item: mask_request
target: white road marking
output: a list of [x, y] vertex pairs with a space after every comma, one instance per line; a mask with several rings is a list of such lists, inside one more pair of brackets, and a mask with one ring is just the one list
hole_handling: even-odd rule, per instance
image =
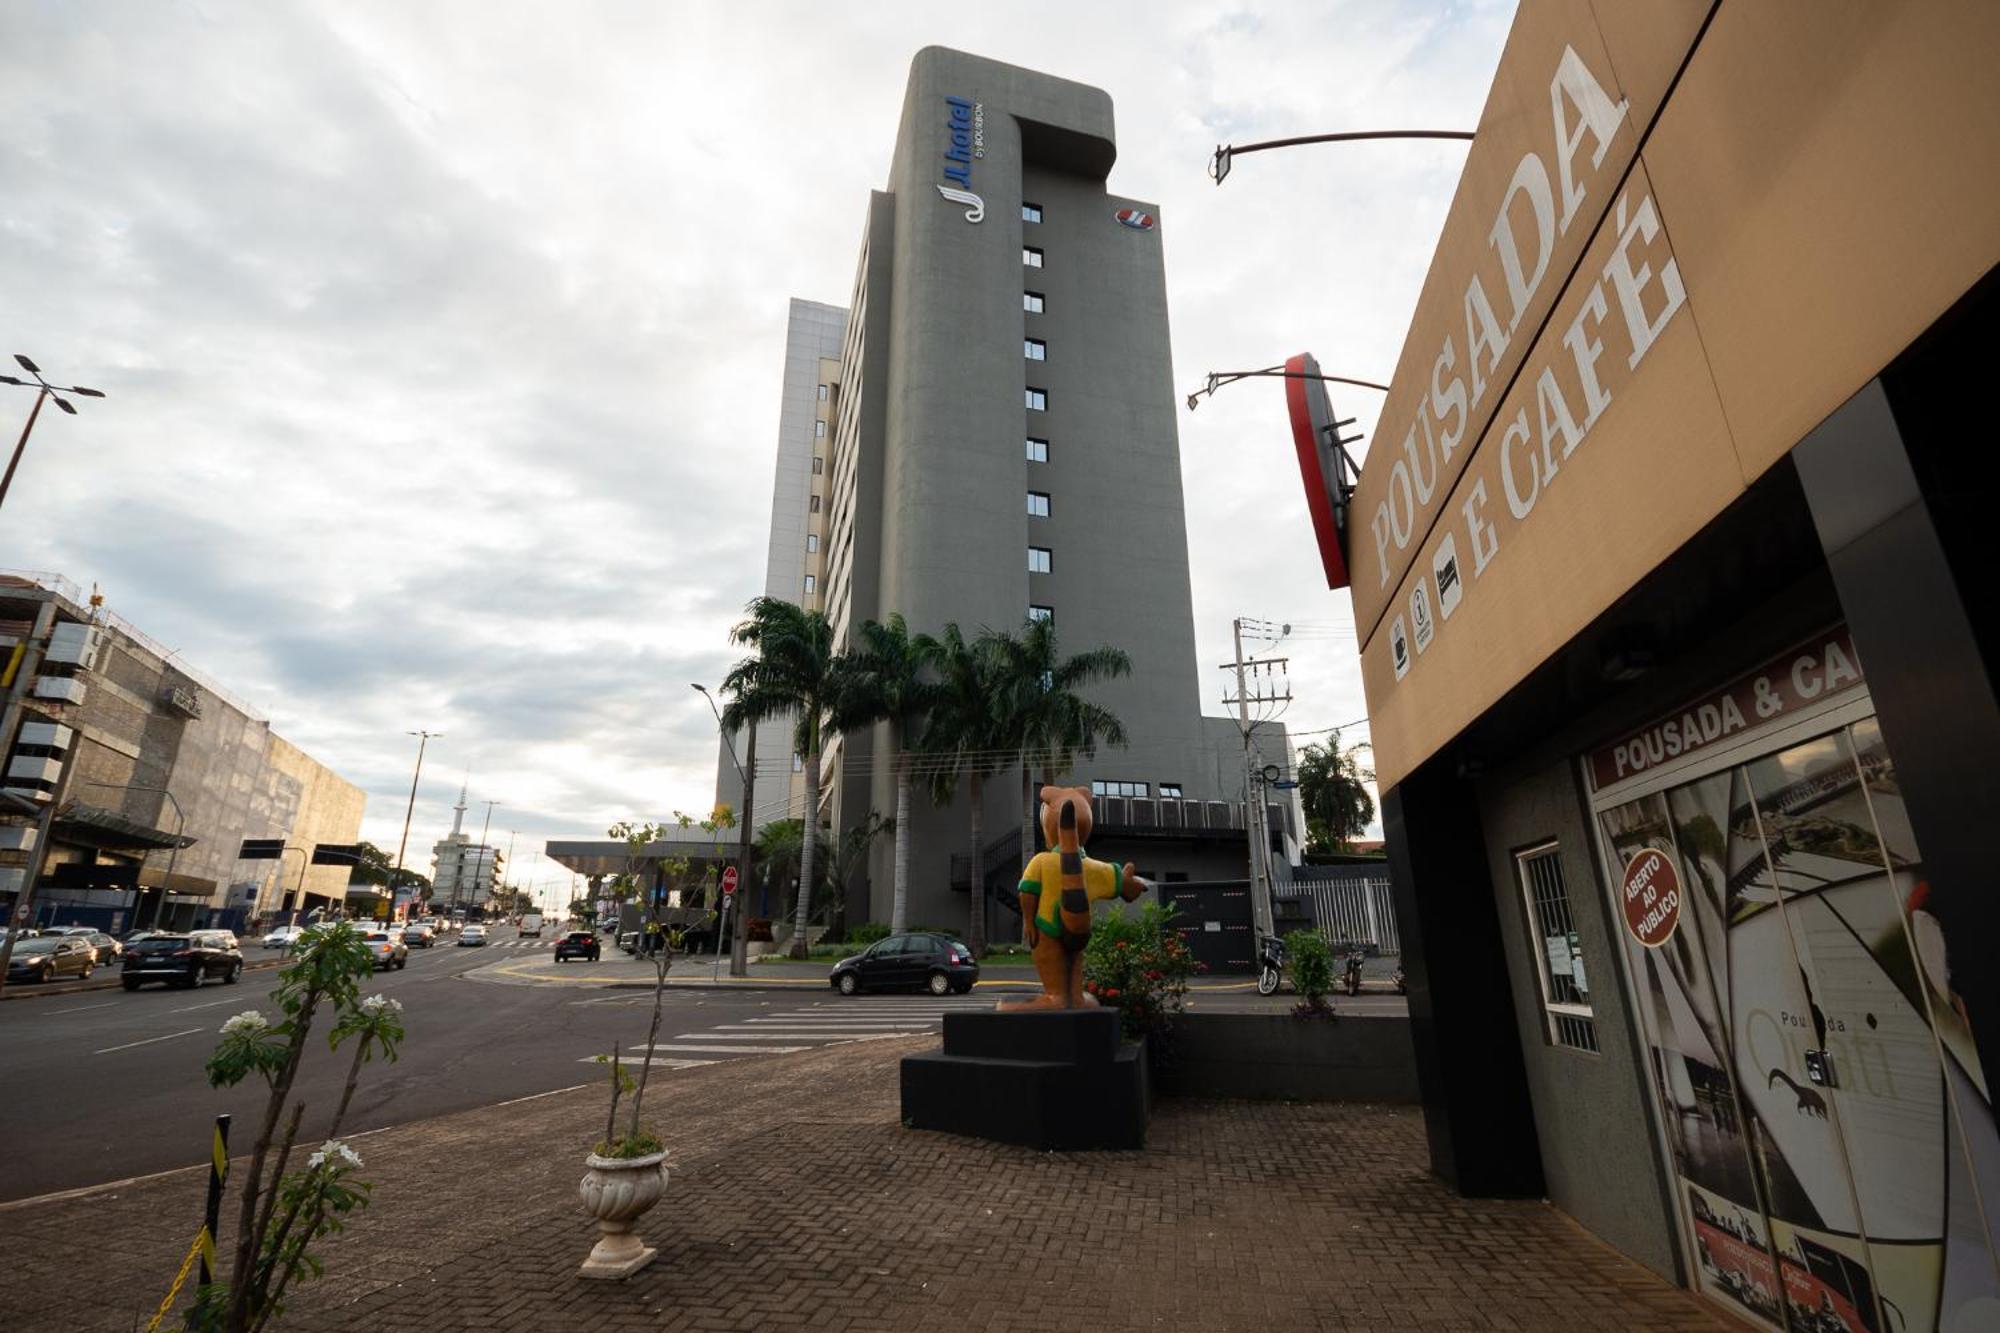
[[[652, 1067], [675, 1069], [692, 1068], [715, 1064], [720, 1061], [677, 1057], [671, 1058], [661, 1058], [649, 1057], [645, 1063]], [[581, 1059], [579, 1063], [595, 1063], [600, 1057], [592, 1056]], [[621, 1066], [634, 1066], [641, 1062], [636, 1060], [626, 1061], [621, 1057]]]
[[788, 1053], [812, 1048], [798, 1045], [758, 1046], [734, 1045], [689, 1045], [668, 1043], [655, 1045], [645, 1048], [650, 1052], [720, 1054], [751, 1054]]
[[235, 999], [231, 998], [186, 1007], [170, 1011], [170, 1014], [182, 1013], [239, 1002]]
[[196, 1028], [152, 1038], [94, 1051], [93, 1054], [105, 1054], [194, 1034], [206, 1030], [202, 1028]]
[[509, 1106], [578, 1090], [593, 1085], [589, 1084], [580, 1084], [516, 1098], [494, 1104], [497, 1107]]
[[[731, 1042], [758, 1041], [781, 1042], [795, 1042], [803, 1040], [826, 1040], [829, 1034], [812, 1033], [719, 1031], [677, 1034], [675, 1041]], [[780, 1049], [775, 1047], [756, 1049]]]
[[50, 1016], [55, 1016], [111, 1006], [111, 1002], [107, 1001], [102, 1003], [75, 1007], [51, 1012]]

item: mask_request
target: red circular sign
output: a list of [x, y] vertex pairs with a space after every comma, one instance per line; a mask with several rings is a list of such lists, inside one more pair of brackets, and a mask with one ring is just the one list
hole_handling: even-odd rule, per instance
[[1626, 862], [1621, 890], [1625, 919], [1631, 935], [1646, 947], [1655, 948], [1665, 944], [1676, 930], [1682, 907], [1682, 888], [1672, 860], [1658, 849], [1644, 848]]

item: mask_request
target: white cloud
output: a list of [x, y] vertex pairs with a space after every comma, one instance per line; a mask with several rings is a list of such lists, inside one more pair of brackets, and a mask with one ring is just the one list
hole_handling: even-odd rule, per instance
[[[787, 297], [844, 301], [868, 189], [882, 186], [910, 55], [936, 42], [1084, 80], [1112, 93], [1121, 143], [1112, 188], [1161, 204], [1179, 386], [1310, 348], [1331, 374], [1388, 376], [1463, 158], [1462, 146], [1429, 142], [1309, 148], [1243, 158], [1221, 190], [1203, 174], [1213, 144], [1335, 129], [1471, 127], [1511, 18], [1511, 4], [1032, 4], [982, 7], [459, 3], [292, 6], [129, 3], [9, 7], [0, 66], [0, 315], [8, 345], [112, 396], [41, 425], [0, 527], [0, 563], [101, 582], [113, 607], [267, 712], [282, 733], [370, 790], [369, 837], [393, 847], [401, 831], [412, 726], [437, 729], [411, 840], [416, 863], [443, 829], [464, 766], [527, 848], [546, 836], [595, 835], [615, 817], [706, 807], [713, 781], [712, 719], [686, 682], [720, 678], [735, 613], [761, 586]], [[1196, 611], [1205, 682], [1237, 614], [1327, 627], [1292, 644], [1298, 727], [1363, 715], [1347, 598], [1321, 587], [1276, 381], [1235, 386], [1181, 421]], [[1355, 390], [1334, 400], [1369, 430], [1379, 396]]]

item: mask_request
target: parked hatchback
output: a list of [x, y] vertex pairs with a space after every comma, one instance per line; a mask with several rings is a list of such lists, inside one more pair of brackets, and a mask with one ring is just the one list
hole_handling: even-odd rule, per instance
[[969, 992], [978, 979], [978, 966], [969, 949], [949, 936], [924, 931], [887, 936], [862, 953], [839, 961], [830, 972], [829, 983], [844, 996], [868, 990], [921, 989], [938, 996]]
[[127, 944], [120, 981], [129, 992], [152, 980], [192, 988], [216, 978], [233, 985], [239, 978], [244, 965], [239, 944], [232, 931], [201, 930], [186, 933], [158, 932]]
[[88, 937], [71, 935], [50, 935], [27, 939], [17, 939], [5, 976], [9, 982], [32, 981], [51, 981], [70, 976], [89, 978], [97, 964], [95, 950]]

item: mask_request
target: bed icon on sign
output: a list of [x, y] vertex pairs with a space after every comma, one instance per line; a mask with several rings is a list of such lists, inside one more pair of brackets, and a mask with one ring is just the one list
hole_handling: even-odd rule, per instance
[[1462, 598], [1463, 585], [1455, 547], [1455, 536], [1448, 534], [1432, 557], [1432, 570], [1437, 592], [1439, 620], [1448, 620]]

